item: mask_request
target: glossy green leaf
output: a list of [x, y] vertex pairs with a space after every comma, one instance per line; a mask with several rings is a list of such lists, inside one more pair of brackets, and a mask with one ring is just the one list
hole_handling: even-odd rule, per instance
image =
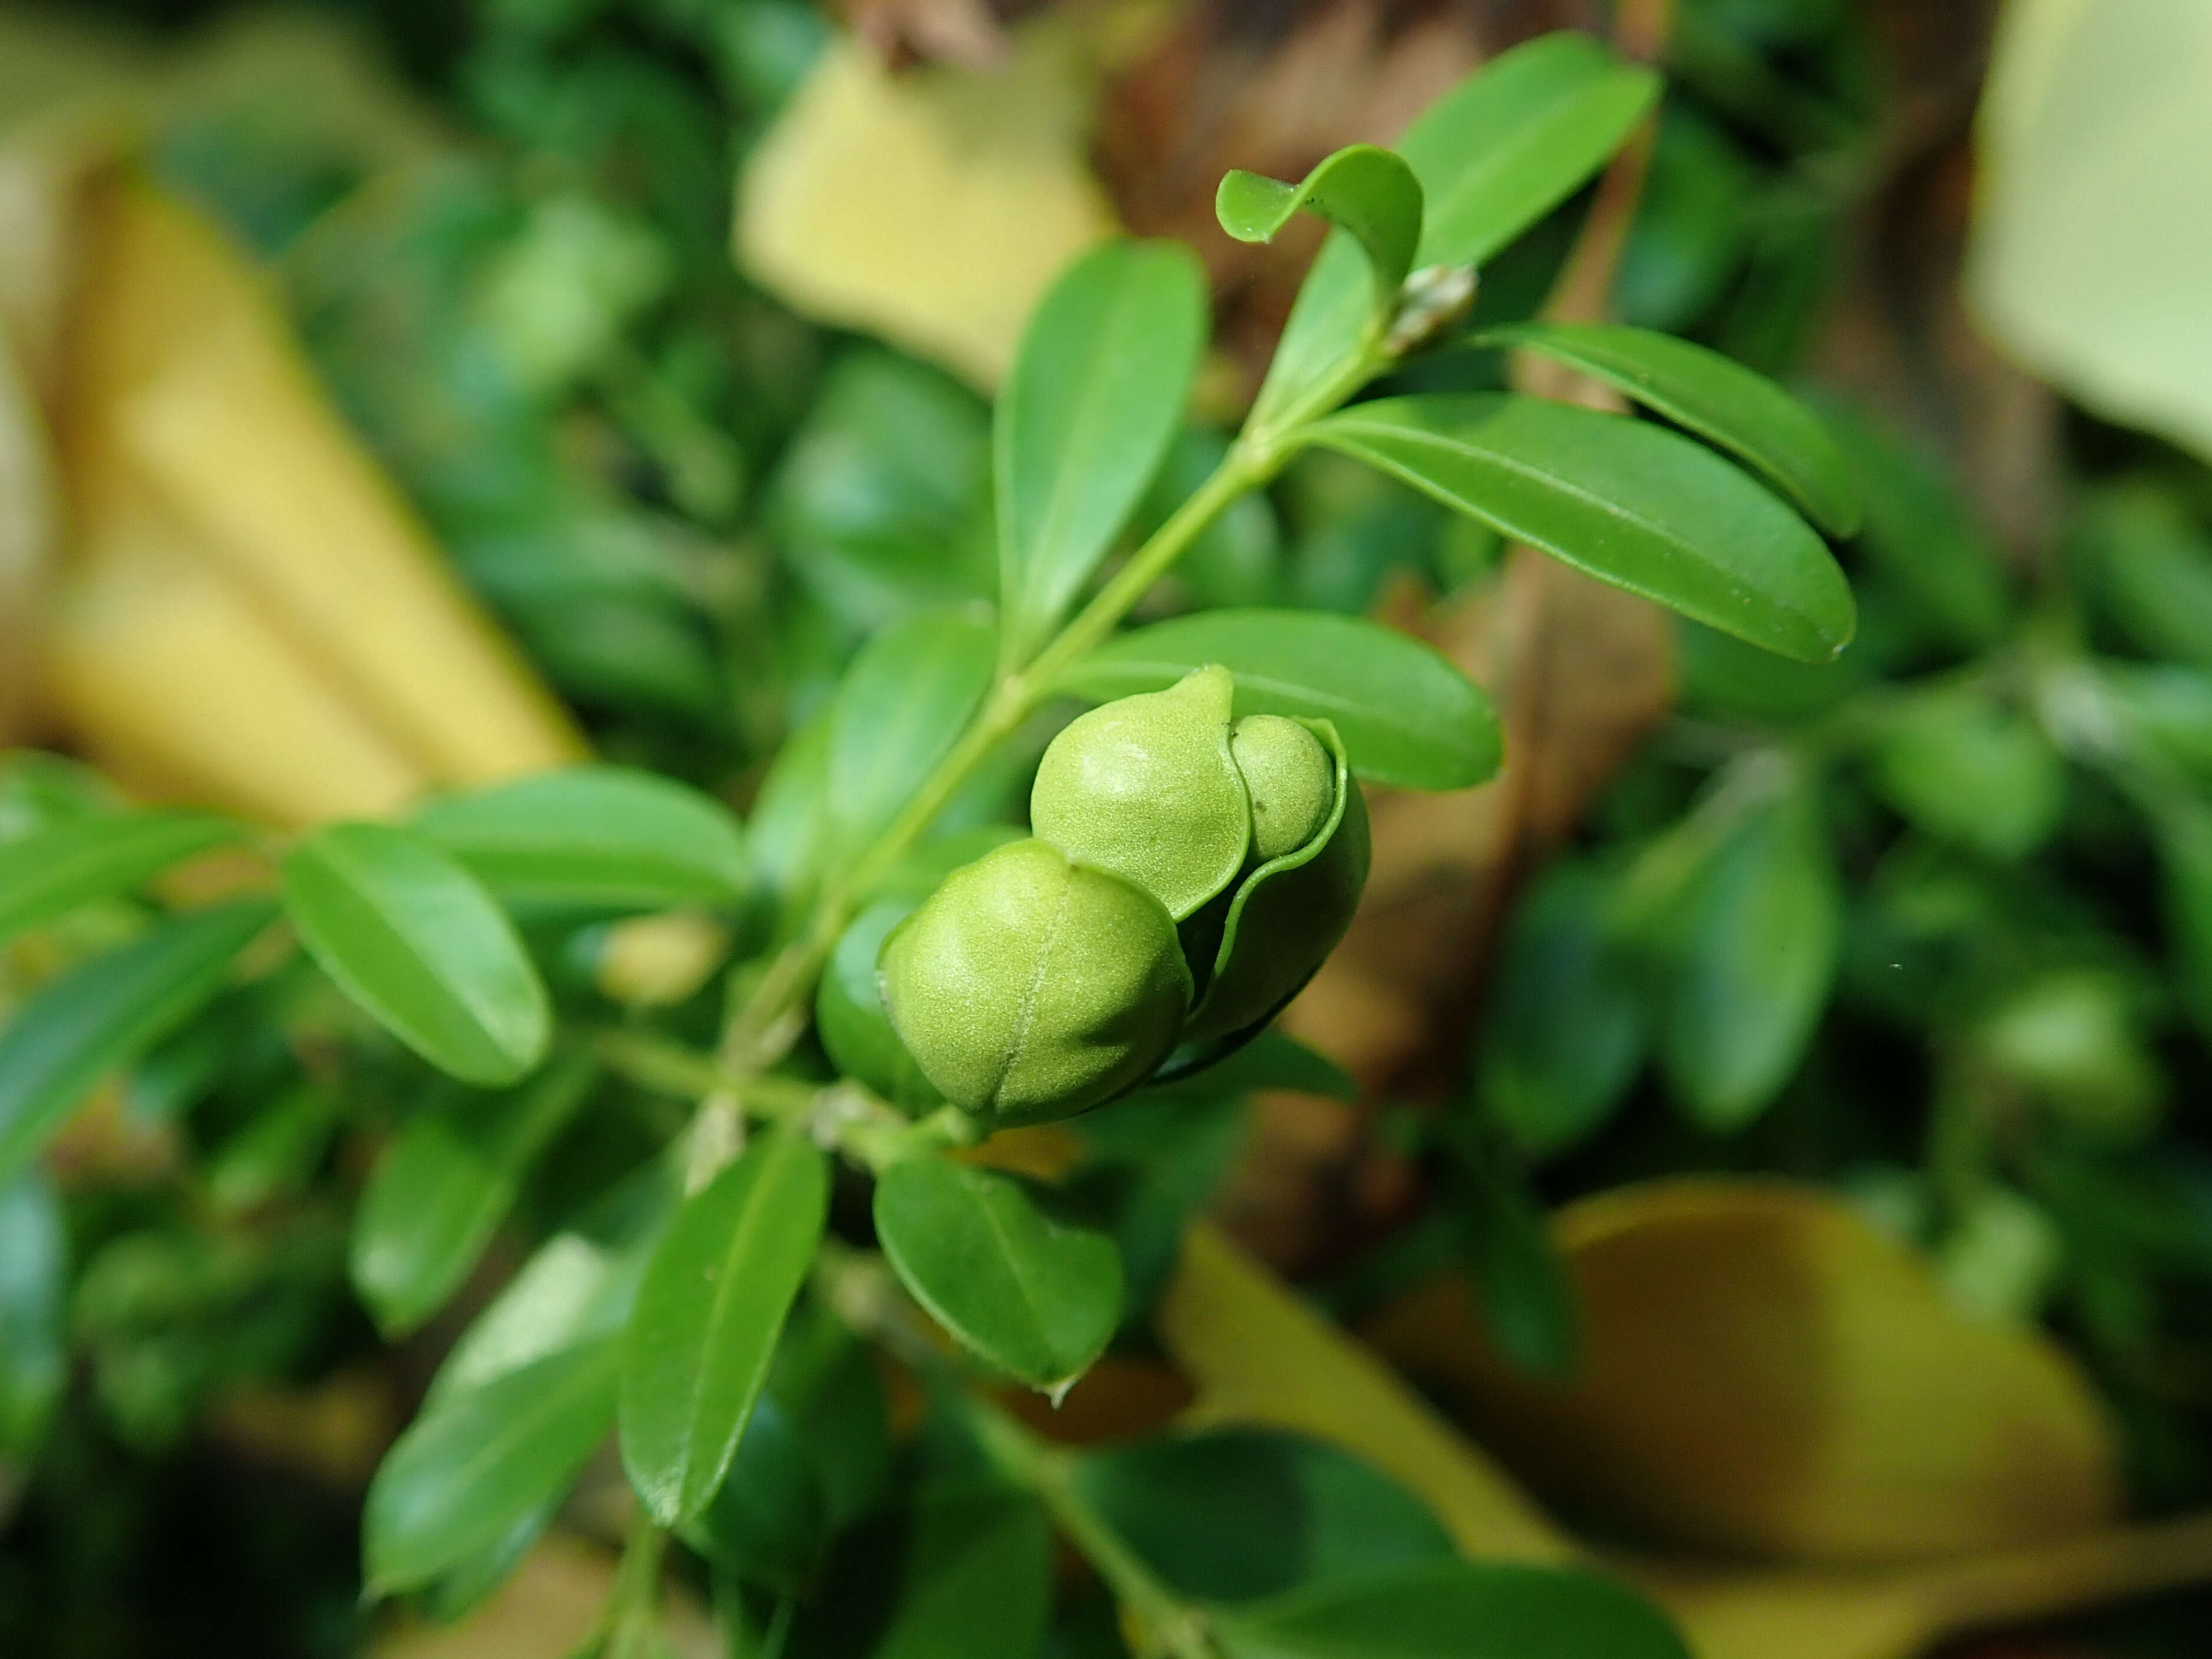
[[1103, 1349], [1119, 1322], [1122, 1291], [1121, 1267], [1111, 1240], [1090, 1230], [1061, 1224], [1046, 1216], [1016, 1182], [1000, 1175], [940, 1158], [923, 1157], [895, 1164], [878, 1179], [873, 1205], [878, 1241], [902, 1283], [939, 1324], [992, 1364], [1034, 1388], [1050, 1390], [1073, 1381]]
[[828, 1056], [842, 1074], [857, 1079], [896, 1105], [912, 1110], [940, 1099], [892, 1027], [882, 1000], [877, 964], [885, 937], [918, 906], [919, 900], [886, 899], [863, 909], [841, 936], [823, 973], [816, 1000], [816, 1028]]
[[827, 1494], [800, 1430], [773, 1394], [763, 1394], [750, 1416], [726, 1474], [700, 1519], [694, 1535], [702, 1552], [717, 1568], [754, 1582], [795, 1590], [804, 1582], [828, 1540], [830, 1516]]
[[[1415, 267], [1479, 265], [1517, 237], [1585, 181], [1620, 144], [1656, 99], [1659, 82], [1650, 70], [1626, 64], [1587, 34], [1560, 31], [1504, 52], [1424, 112], [1395, 145], [1423, 188], [1426, 214], [1414, 258]], [[1303, 286], [1249, 423], [1255, 428], [1279, 424], [1342, 368], [1358, 345], [1367, 295], [1366, 262], [1356, 240], [1341, 231], [1330, 236]]]
[[872, 637], [851, 663], [831, 705], [824, 809], [832, 853], [853, 854], [891, 821], [959, 736], [991, 684], [996, 644], [990, 621], [975, 611], [927, 611], [892, 624]]
[[1452, 1540], [1418, 1499], [1357, 1458], [1325, 1443], [1267, 1430], [1229, 1429], [1106, 1448], [1084, 1457], [1075, 1472], [1078, 1488], [1121, 1537], [1173, 1588], [1191, 1597], [1211, 1601], [1249, 1601], [1288, 1591], [1299, 1585], [1417, 1561], [1453, 1559]]
[[568, 1485], [613, 1421], [619, 1343], [605, 1339], [562, 1350], [504, 1374], [482, 1388], [458, 1393], [426, 1410], [396, 1442], [372, 1480], [363, 1515], [364, 1571], [372, 1594], [388, 1594], [422, 1585], [494, 1545]]
[[413, 1117], [380, 1157], [356, 1212], [348, 1261], [352, 1282], [386, 1334], [401, 1335], [420, 1325], [459, 1289], [513, 1203], [527, 1166], [584, 1100], [594, 1076], [590, 1062], [568, 1055], [519, 1089], [497, 1097], [450, 1089]]
[[1649, 423], [1539, 399], [1493, 394], [1393, 398], [1358, 405], [1314, 426], [1313, 441], [1364, 460], [1516, 540], [1535, 546], [1593, 575], [1785, 656], [1824, 662], [1848, 643], [1856, 624], [1852, 596], [1841, 572], [1819, 537], [1768, 491], [1704, 447]]
[[1487, 698], [1456, 666], [1424, 643], [1368, 620], [1316, 611], [1251, 610], [1201, 612], [1139, 629], [1110, 640], [1069, 672], [1063, 682], [1070, 690], [1100, 701], [1166, 688], [1198, 666], [1218, 662], [1236, 677], [1235, 713], [1272, 714], [1329, 720], [1342, 738], [1354, 774], [1376, 783], [1439, 791], [1473, 786], [1493, 775], [1501, 752], [1498, 720]]
[[1604, 918], [1611, 886], [1591, 870], [1564, 862], [1547, 871], [1518, 906], [1509, 927], [1476, 1054], [1477, 1093], [1485, 1117], [1524, 1152], [1542, 1156], [1577, 1145], [1599, 1128], [1624, 1097], [1646, 1052], [1647, 1022], [1632, 966], [1611, 938]]
[[1909, 821], [1932, 836], [2003, 859], [2018, 859], [2036, 849], [2054, 832], [2065, 805], [2065, 762], [2032, 719], [1969, 690], [1929, 691], [1911, 696], [1900, 705], [1878, 737], [1874, 751], [1875, 777], [1882, 793]]
[[1035, 1498], [1000, 1489], [943, 1484], [922, 1488], [911, 1503], [872, 1515], [841, 1538], [820, 1577], [836, 1593], [815, 1595], [802, 1606], [786, 1652], [842, 1659], [1036, 1659], [1044, 1643], [1053, 1596], [1053, 1540], [1044, 1511]]
[[1478, 343], [1532, 350], [1586, 373], [1735, 456], [1770, 481], [1831, 536], [1854, 535], [1862, 514], [1852, 465], [1818, 416], [1767, 378], [1711, 349], [1663, 333], [1633, 327], [1529, 322], [1488, 331]]
[[471, 1321], [435, 1372], [426, 1395], [426, 1410], [485, 1387], [499, 1378], [556, 1353], [618, 1334], [628, 1323], [647, 1255], [638, 1243], [617, 1248], [574, 1231], [562, 1231], [542, 1244], [490, 1304]]
[[624, 908], [726, 906], [743, 899], [750, 883], [743, 832], [734, 815], [709, 795], [649, 772], [593, 765], [537, 775], [489, 789], [436, 799], [415, 813], [411, 827], [504, 896]]
[[783, 1321], [807, 1273], [826, 1218], [829, 1176], [822, 1153], [795, 1128], [769, 1133], [679, 1209], [651, 1256], [624, 1338], [621, 1380], [620, 1437], [624, 1465], [647, 1510], [665, 1526], [696, 1517], [723, 1480], [764, 1379]]
[[1216, 193], [1216, 216], [1224, 230], [1238, 241], [1267, 243], [1301, 210], [1310, 210], [1348, 232], [1365, 252], [1371, 278], [1370, 325], [1378, 336], [1388, 329], [1420, 236], [1424, 205], [1420, 184], [1403, 159], [1389, 150], [1364, 144], [1340, 149], [1316, 167], [1299, 185], [1288, 184], [1238, 169], [1225, 173]]
[[235, 957], [272, 918], [270, 905], [250, 901], [177, 916], [113, 951], [85, 962], [49, 983], [16, 1008], [0, 1036], [0, 1183], [12, 1182], [34, 1158], [69, 1113], [109, 1070], [131, 1060], [197, 1011], [220, 989]]
[[1794, 1072], [1825, 1008], [1836, 968], [1841, 925], [1841, 900], [1835, 868], [1806, 800], [1792, 796], [1749, 813], [1718, 846], [1696, 878], [1688, 898], [1661, 1036], [1661, 1055], [1668, 1078], [1690, 1115], [1706, 1127], [1724, 1132], [1745, 1126], [1767, 1105]]
[[1221, 1612], [1215, 1625], [1227, 1659], [1690, 1659], [1689, 1649], [1663, 1614], [1615, 1579], [1579, 1570], [1438, 1561], [1417, 1563], [1296, 1590], [1265, 1605]]
[[515, 1081], [540, 1060], [550, 1036], [550, 1014], [545, 991], [510, 921], [473, 875], [421, 837], [386, 826], [353, 823], [331, 826], [310, 836], [285, 860], [284, 882], [288, 908], [309, 951], [348, 996], [434, 1066], [467, 1081], [493, 1087]]
[[64, 1322], [68, 1291], [68, 1241], [65, 1224], [56, 1194], [42, 1174], [29, 1170], [0, 1188], [0, 1453], [21, 1454], [34, 1445], [60, 1396], [67, 1370], [67, 1336]]
[[1077, 261], [1048, 292], [1029, 322], [997, 408], [994, 431], [1005, 662], [1016, 665], [1031, 656], [1094, 572], [1139, 501], [1178, 428], [1207, 331], [1206, 280], [1194, 254], [1181, 243], [1116, 241]]
[[764, 887], [789, 902], [818, 874], [827, 848], [829, 760], [832, 721], [831, 710], [825, 708], [791, 733], [769, 768], [754, 803], [747, 830], [753, 870]]
[[200, 853], [239, 839], [238, 828], [224, 819], [198, 813], [144, 812], [93, 816], [60, 823], [0, 846], [0, 941], [53, 919], [83, 903], [129, 892], [162, 871]]

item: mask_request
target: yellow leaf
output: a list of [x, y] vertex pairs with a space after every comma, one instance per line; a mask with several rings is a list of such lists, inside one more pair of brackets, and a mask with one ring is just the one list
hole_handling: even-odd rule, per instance
[[1480, 1432], [1539, 1493], [1661, 1547], [1805, 1563], [1898, 1562], [2077, 1536], [2110, 1521], [2119, 1499], [2114, 1448], [2096, 1397], [2064, 1354], [2030, 1329], [1968, 1319], [1950, 1306], [1925, 1267], [1827, 1194], [1779, 1181], [1696, 1177], [1620, 1188], [1568, 1207], [1556, 1222], [1584, 1317], [1585, 1364], [1571, 1384], [1544, 1387], [1516, 1376], [1489, 1353], [1466, 1281], [1455, 1274], [1407, 1296], [1364, 1328], [1371, 1340], [1413, 1375], [1450, 1389]]
[[1979, 116], [1978, 207], [1968, 256], [1968, 292], [1984, 322], [2026, 365], [2110, 418], [2155, 429], [2212, 455], [2212, 307], [2204, 303], [2212, 244], [2212, 8], [2165, 0], [2012, 0], [2001, 31]]
[[826, 321], [873, 331], [989, 387], [1001, 377], [1032, 307], [1071, 258], [1116, 228], [1113, 213], [1085, 157], [1096, 78], [1079, 35], [1057, 18], [1021, 30], [1006, 62], [983, 70], [929, 66], [893, 75], [849, 40], [833, 44], [754, 154], [741, 182], [736, 235], [738, 259], [749, 273], [798, 309]]

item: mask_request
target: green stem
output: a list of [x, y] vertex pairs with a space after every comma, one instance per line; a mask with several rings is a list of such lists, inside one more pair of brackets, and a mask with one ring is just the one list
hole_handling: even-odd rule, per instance
[[1036, 1494], [1060, 1530], [1094, 1568], [1120, 1602], [1133, 1614], [1148, 1638], [1149, 1650], [1180, 1659], [1219, 1659], [1203, 1613], [1160, 1579], [1088, 1500], [1075, 1480], [1073, 1460], [992, 1402], [970, 1395], [966, 1402], [971, 1425], [986, 1455], [1004, 1475]]

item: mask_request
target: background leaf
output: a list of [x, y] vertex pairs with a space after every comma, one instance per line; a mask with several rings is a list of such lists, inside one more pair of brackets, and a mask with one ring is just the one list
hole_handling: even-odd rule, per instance
[[1589, 374], [1738, 458], [1788, 495], [1820, 527], [1832, 536], [1849, 537], [1859, 527], [1860, 508], [1852, 465], [1814, 413], [1767, 378], [1708, 348], [1650, 330], [1623, 326], [1529, 322], [1486, 331], [1476, 339], [1482, 344], [1534, 350]]
[[513, 1203], [527, 1165], [582, 1103], [594, 1078], [589, 1060], [569, 1055], [513, 1093], [492, 1098], [448, 1090], [415, 1115], [381, 1155], [355, 1213], [349, 1264], [352, 1282], [387, 1334], [404, 1334], [437, 1310], [461, 1284]]
[[[1481, 265], [1569, 195], [1616, 149], [1656, 96], [1658, 80], [1647, 70], [1626, 64], [1588, 35], [1562, 30], [1503, 53], [1423, 113], [1395, 145], [1425, 191], [1425, 216], [1414, 265]], [[1355, 240], [1340, 232], [1329, 237], [1299, 294], [1247, 426], [1274, 425], [1345, 362], [1357, 340], [1366, 289], [1365, 261]]]
[[395, 1443], [371, 1483], [363, 1516], [364, 1571], [372, 1593], [387, 1594], [422, 1585], [498, 1540], [567, 1486], [605, 1431], [614, 1415], [618, 1342], [603, 1339], [552, 1353], [428, 1407]]
[[623, 1463], [641, 1500], [664, 1526], [697, 1516], [722, 1480], [767, 1372], [782, 1322], [809, 1267], [826, 1218], [829, 1176], [821, 1152], [795, 1128], [769, 1134], [684, 1205], [652, 1255], [623, 1344], [620, 1424]]
[[2066, 771], [2063, 758], [2034, 722], [2017, 711], [1967, 690], [1943, 689], [1907, 697], [1878, 738], [1874, 752], [1875, 776], [1881, 793], [1909, 821], [1932, 836], [2003, 859], [2019, 859], [2041, 845], [2056, 829], [2065, 804]]
[[21, 1454], [34, 1445], [60, 1395], [67, 1374], [68, 1350], [64, 1318], [67, 1297], [68, 1239], [64, 1218], [52, 1188], [41, 1173], [29, 1170], [0, 1188], [0, 1453]]
[[238, 828], [222, 818], [197, 813], [147, 812], [93, 816], [59, 824], [0, 847], [0, 941], [52, 920], [85, 902], [129, 892], [169, 866], [238, 838]]
[[1294, 185], [1234, 168], [1223, 177], [1216, 195], [1216, 216], [1224, 230], [1240, 242], [1269, 242], [1300, 210], [1310, 210], [1347, 231], [1363, 248], [1369, 264], [1373, 295], [1370, 311], [1376, 333], [1387, 330], [1420, 236], [1423, 206], [1421, 186], [1401, 157], [1372, 145], [1354, 145], [1338, 150], [1313, 168], [1301, 183]]
[[1116, 635], [1062, 677], [1068, 690], [1100, 701], [1166, 688], [1197, 666], [1218, 663], [1236, 677], [1235, 712], [1327, 719], [1335, 724], [1355, 774], [1375, 783], [1432, 790], [1455, 789], [1482, 782], [1495, 772], [1501, 750], [1497, 718], [1486, 695], [1454, 665], [1423, 642], [1364, 619], [1316, 611], [1245, 610], [1200, 612]]
[[348, 995], [426, 1060], [464, 1080], [492, 1086], [514, 1082], [539, 1061], [550, 1038], [550, 1016], [546, 994], [509, 921], [476, 878], [447, 856], [414, 835], [378, 824], [338, 824], [313, 834], [287, 858], [283, 873], [288, 908], [310, 953]]
[[1053, 1389], [1078, 1376], [1103, 1350], [1119, 1322], [1122, 1289], [1121, 1262], [1111, 1241], [1099, 1233], [1057, 1223], [1042, 1214], [1017, 1183], [997, 1174], [936, 1158], [917, 1158], [892, 1165], [878, 1181], [873, 1211], [879, 1242], [902, 1283], [943, 1327], [990, 1363], [1036, 1389]]
[[743, 831], [734, 815], [711, 796], [653, 773], [613, 767], [586, 767], [533, 775], [488, 790], [442, 798], [417, 811], [411, 826], [491, 888], [507, 896], [630, 909], [733, 904], [742, 899], [750, 885]]
[[1540, 1567], [1485, 1565], [1455, 1561], [1419, 1564], [1381, 1571], [1350, 1583], [1322, 1585], [1289, 1594], [1270, 1607], [1222, 1613], [1217, 1622], [1224, 1650], [1234, 1659], [1691, 1659], [1686, 1647], [1662, 1613], [1620, 1583], [1592, 1572]]
[[131, 942], [81, 964], [47, 985], [17, 1008], [0, 1036], [0, 1183], [10, 1182], [29, 1164], [70, 1112], [107, 1070], [128, 1060], [197, 1012], [221, 987], [235, 957], [270, 921], [273, 908], [262, 902], [246, 902], [172, 918]]
[[1650, 424], [1530, 398], [1479, 394], [1388, 399], [1361, 404], [1315, 425], [1312, 441], [1355, 457], [1488, 524], [1504, 536], [1534, 545], [1593, 575], [1781, 654], [1814, 662], [1832, 659], [1852, 636], [1856, 617], [1850, 587], [1820, 539], [1771, 494], [1700, 446]]
[[867, 642], [849, 666], [831, 704], [824, 805], [832, 849], [850, 855], [891, 821], [963, 731], [991, 684], [996, 642], [989, 620], [973, 610], [927, 611], [888, 626]]
[[1011, 666], [1027, 661], [1094, 571], [1139, 501], [1177, 430], [1206, 337], [1208, 313], [1204, 277], [1194, 256], [1180, 242], [1109, 242], [1073, 265], [1046, 295], [1028, 325], [997, 410], [994, 431], [1003, 634], [1001, 659]]

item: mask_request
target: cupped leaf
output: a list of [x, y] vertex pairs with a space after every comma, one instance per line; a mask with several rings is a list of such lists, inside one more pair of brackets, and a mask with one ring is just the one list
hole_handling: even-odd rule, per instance
[[1626, 326], [1528, 322], [1486, 331], [1478, 343], [1531, 350], [1583, 371], [1738, 458], [1794, 501], [1824, 532], [1840, 538], [1856, 533], [1862, 512], [1850, 460], [1814, 413], [1766, 377], [1708, 348], [1657, 331]]
[[1753, 811], [1717, 847], [1694, 878], [1672, 947], [1676, 964], [1661, 1030], [1661, 1058], [1669, 1079], [1695, 1121], [1716, 1131], [1739, 1129], [1768, 1105], [1797, 1066], [1828, 1000], [1841, 940], [1841, 897], [1837, 873], [1809, 803], [1796, 794]]
[[1269, 242], [1300, 210], [1310, 210], [1349, 232], [1365, 252], [1372, 281], [1371, 325], [1378, 334], [1388, 328], [1419, 240], [1423, 210], [1422, 186], [1403, 159], [1390, 151], [1364, 143], [1340, 149], [1316, 167], [1299, 185], [1292, 185], [1237, 169], [1225, 173], [1217, 191], [1216, 215], [1224, 230], [1240, 242]]
[[832, 853], [854, 853], [892, 820], [961, 733], [991, 684], [995, 647], [991, 623], [976, 610], [926, 611], [891, 624], [875, 635], [855, 657], [832, 700], [823, 805]]
[[415, 813], [411, 826], [426, 840], [441, 848], [495, 890], [510, 896], [625, 908], [729, 905], [743, 898], [750, 884], [743, 830], [733, 815], [711, 796], [655, 774], [611, 766], [591, 766], [541, 774], [488, 789], [434, 800]]
[[1496, 771], [1501, 749], [1498, 720], [1486, 695], [1449, 660], [1424, 643], [1364, 619], [1317, 611], [1235, 610], [1201, 612], [1142, 628], [1113, 638], [1069, 671], [1061, 682], [1072, 692], [1101, 700], [1164, 689], [1202, 665], [1220, 664], [1236, 678], [1235, 714], [1274, 714], [1330, 721], [1343, 739], [1353, 774], [1379, 784], [1431, 790], [1456, 789], [1483, 782]]
[[274, 908], [261, 901], [247, 901], [175, 917], [129, 943], [81, 964], [41, 988], [15, 1011], [0, 1037], [0, 1184], [15, 1180], [105, 1072], [131, 1060], [205, 1004], [222, 986], [235, 957], [270, 921]]
[[1595, 576], [1780, 654], [1813, 662], [1831, 659], [1853, 635], [1856, 612], [1849, 585], [1820, 538], [1771, 494], [1702, 446], [1649, 423], [1543, 400], [1499, 394], [1401, 398], [1363, 404], [1313, 426], [1312, 441], [1361, 459], [1515, 539], [1535, 546]]
[[1688, 1647], [1664, 1614], [1623, 1583], [1596, 1573], [1569, 1569], [1476, 1564], [1455, 1560], [1419, 1562], [1297, 1589], [1266, 1604], [1222, 1611], [1214, 1624], [1228, 1659], [1691, 1659]]
[[288, 908], [311, 955], [351, 999], [429, 1062], [465, 1080], [492, 1087], [513, 1083], [538, 1062], [550, 1038], [550, 1016], [546, 993], [509, 920], [477, 879], [447, 854], [413, 834], [381, 825], [351, 823], [331, 826], [308, 837], [287, 858], [283, 876]]
[[[1574, 191], [1617, 149], [1656, 98], [1659, 82], [1650, 70], [1626, 64], [1586, 34], [1560, 31], [1505, 52], [1427, 110], [1395, 145], [1423, 188], [1426, 212], [1413, 263], [1417, 267], [1479, 265], [1517, 237]], [[1363, 253], [1348, 233], [1331, 235], [1303, 286], [1248, 425], [1276, 427], [1309, 399], [1347, 363], [1360, 343], [1366, 287]]]
[[567, 1487], [613, 1420], [619, 1343], [605, 1338], [554, 1352], [430, 1407], [396, 1442], [371, 1482], [363, 1516], [365, 1576], [372, 1593], [388, 1594], [420, 1586], [495, 1545]]
[[829, 1173], [821, 1152], [796, 1128], [771, 1133], [684, 1204], [653, 1253], [624, 1337], [621, 1372], [620, 1438], [624, 1465], [647, 1510], [664, 1526], [692, 1520], [704, 1509], [726, 1474], [767, 1373], [781, 1325], [809, 1268], [827, 1216]]
[[1119, 1321], [1122, 1291], [1121, 1267], [1112, 1242], [1102, 1234], [1056, 1222], [1042, 1213], [1017, 1183], [1000, 1175], [939, 1158], [922, 1158], [896, 1164], [878, 1180], [872, 1209], [879, 1242], [902, 1282], [937, 1321], [969, 1348], [1019, 1381], [1041, 1389], [1056, 1389], [1076, 1378], [1103, 1349]]
[[1030, 319], [996, 411], [994, 431], [1005, 662], [1026, 662], [1095, 570], [1143, 495], [1177, 429], [1205, 341], [1208, 314], [1205, 279], [1194, 255], [1180, 243], [1118, 241], [1088, 254], [1059, 279]]
[[0, 847], [0, 941], [56, 918], [78, 905], [128, 892], [158, 873], [193, 855], [239, 839], [238, 827], [220, 817], [201, 813], [155, 812], [90, 816], [64, 822]]
[[1170, 1586], [1195, 1599], [1245, 1601], [1276, 1595], [1318, 1579], [1332, 1579], [1410, 1562], [1452, 1559], [1452, 1540], [1418, 1499], [1360, 1460], [1321, 1441], [1264, 1429], [1231, 1428], [1103, 1449], [1084, 1458], [1075, 1472], [1078, 1488], [1127, 1542]]
[[67, 1371], [68, 1346], [64, 1321], [68, 1287], [68, 1243], [65, 1222], [56, 1194], [42, 1174], [32, 1170], [0, 1187], [0, 1452], [19, 1455], [33, 1447], [59, 1398]]
[[380, 1157], [355, 1215], [349, 1261], [351, 1280], [387, 1334], [404, 1334], [437, 1310], [460, 1285], [513, 1203], [526, 1167], [583, 1101], [594, 1076], [590, 1061], [571, 1055], [510, 1094], [489, 1098], [453, 1089], [416, 1115]]

